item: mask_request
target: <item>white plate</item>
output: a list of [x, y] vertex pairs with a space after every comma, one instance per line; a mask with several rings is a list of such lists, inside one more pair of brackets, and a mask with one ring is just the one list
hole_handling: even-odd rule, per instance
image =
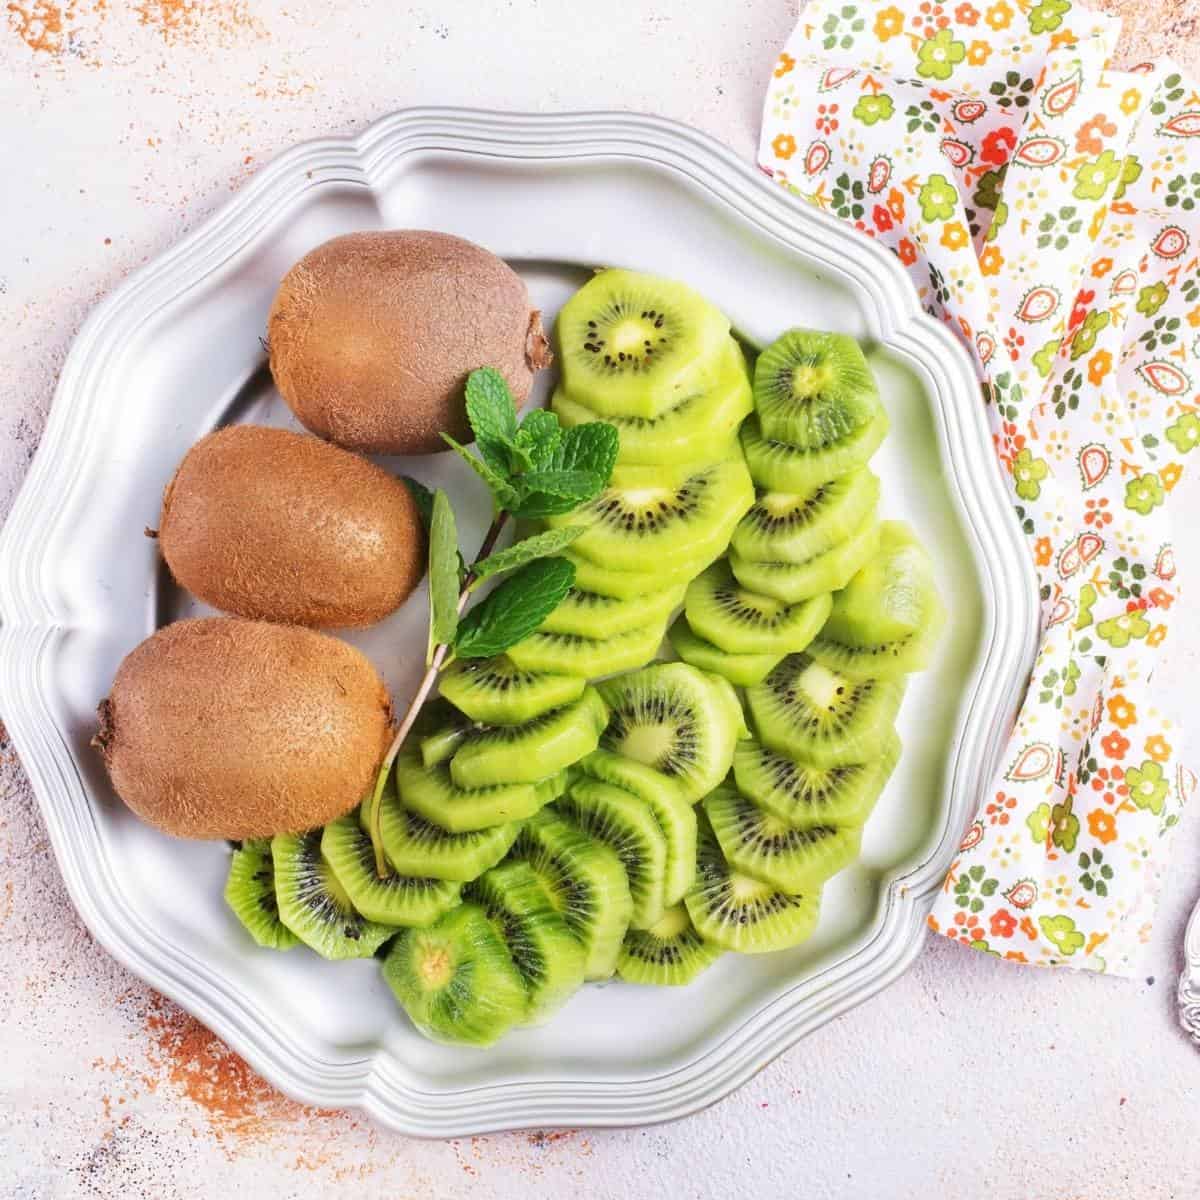
[[[89, 928], [118, 960], [196, 1015], [286, 1093], [319, 1106], [355, 1106], [407, 1134], [456, 1135], [519, 1126], [632, 1124], [676, 1117], [719, 1099], [807, 1032], [887, 985], [913, 960], [922, 942], [925, 916], [1015, 711], [1032, 659], [1036, 625], [1035, 580], [995, 466], [974, 373], [953, 335], [924, 314], [899, 263], [843, 224], [796, 202], [707, 137], [667, 121], [631, 115], [513, 116], [431, 109], [398, 112], [354, 140], [305, 143], [273, 163], [201, 229], [133, 277], [92, 313], [65, 366], [44, 441], [0, 542], [0, 691], [6, 723], [36, 789], [69, 892]], [[176, 842], [138, 823], [115, 799], [90, 743], [96, 709], [122, 656], [158, 625], [195, 608], [169, 585], [142, 530], [157, 523], [161, 489], [191, 442], [231, 419], [291, 423], [266, 374], [259, 339], [275, 287], [290, 263], [334, 233], [373, 227], [434, 227], [491, 247], [519, 268], [549, 318], [591, 265], [623, 265], [683, 278], [719, 303], [746, 337], [763, 342], [795, 323], [848, 331], [867, 343], [894, 429], [877, 459], [887, 514], [911, 521], [934, 555], [952, 616], [935, 666], [911, 682], [899, 724], [906, 752], [866, 831], [861, 861], [827, 885], [818, 934], [797, 951], [756, 957], [726, 956], [687, 990], [588, 985], [545, 1027], [516, 1033], [486, 1052], [442, 1047], [420, 1038], [392, 1002], [373, 961], [333, 965], [301, 950], [284, 956], [256, 949], [223, 906], [224, 844]], [[402, 696], [412, 682], [423, 643], [424, 601], [420, 593], [394, 619], [356, 638]], [[448, 488], [472, 538], [482, 531], [485, 499], [469, 474], [448, 455], [401, 465]]]

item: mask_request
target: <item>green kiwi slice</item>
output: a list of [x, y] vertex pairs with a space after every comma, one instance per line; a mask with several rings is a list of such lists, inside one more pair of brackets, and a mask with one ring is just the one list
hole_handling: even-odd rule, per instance
[[383, 963], [383, 977], [416, 1028], [435, 1041], [483, 1046], [493, 1043], [522, 1018], [527, 1010], [528, 1000], [525, 985], [505, 945], [482, 906], [468, 903], [453, 908], [430, 927], [404, 931], [390, 949]]
[[321, 837], [321, 852], [356, 910], [369, 921], [392, 926], [415, 927], [429, 924], [459, 901], [461, 884], [443, 880], [392, 873], [382, 880], [377, 874], [373, 846], [369, 836], [361, 827], [356, 817], [352, 814], [338, 819], [325, 827]]
[[858, 342], [846, 335], [794, 328], [781, 336], [759, 355], [754, 370], [754, 401], [762, 431], [767, 438], [811, 452], [826, 452], [833, 462], [842, 443], [881, 412], [875, 381]]
[[859, 825], [865, 822], [899, 758], [901, 742], [894, 732], [888, 732], [880, 758], [868, 762], [823, 768], [813, 766], [771, 749], [754, 740], [740, 741], [735, 749], [733, 769], [738, 791], [744, 796], [755, 801], [764, 811], [795, 827]]
[[750, 418], [741, 429], [741, 444], [752, 479], [760, 487], [775, 491], [804, 493], [847, 472], [864, 466], [882, 443], [889, 429], [889, 421], [885, 411], [880, 408], [867, 422], [838, 440], [815, 448], [802, 448], [788, 442], [772, 440], [764, 435], [758, 418]]
[[461, 742], [450, 761], [450, 776], [456, 786], [464, 789], [483, 788], [499, 784], [532, 783], [556, 774], [596, 748], [608, 716], [604, 703], [594, 689], [588, 688], [577, 701], [546, 713], [520, 726], [493, 726], [474, 730]]
[[926, 610], [926, 624], [923, 629], [906, 637], [869, 646], [849, 645], [821, 635], [811, 643], [806, 652], [816, 661], [852, 680], [880, 679], [885, 680], [902, 679], [905, 675], [923, 670], [927, 667], [938, 642], [944, 621], [943, 609], [935, 597]]
[[753, 592], [741, 586], [732, 573], [727, 560], [718, 560], [688, 586], [685, 599], [685, 612], [689, 627], [699, 636], [730, 654], [782, 654], [803, 651], [825, 624], [832, 604], [830, 595], [821, 595], [795, 605], [787, 605], [773, 598]]
[[697, 635], [690, 627], [685, 615], [681, 614], [668, 631], [669, 640], [681, 660], [701, 670], [719, 675], [737, 686], [745, 687], [762, 681], [783, 657], [783, 652], [762, 654], [733, 654], [723, 650]]
[[411, 735], [417, 739], [424, 765], [431, 768], [441, 763], [448, 762], [475, 726], [472, 720], [444, 699], [439, 699], [428, 704], [421, 710]]
[[494, 658], [457, 660], [441, 674], [440, 694], [473, 721], [488, 724], [520, 724], [576, 700], [583, 692], [585, 680], [571, 675], [527, 671], [519, 667], [506, 656], [502, 655]]
[[642, 571], [616, 570], [576, 555], [568, 549], [561, 554], [575, 566], [575, 586], [595, 594], [622, 599], [629, 599], [655, 593], [668, 588], [684, 588], [694, 575], [706, 565], [708, 561], [684, 562], [660, 570]]
[[322, 832], [318, 830], [299, 835], [276, 834], [271, 843], [279, 918], [298, 938], [324, 958], [335, 960], [369, 957], [397, 931], [394, 927], [370, 921], [356, 910], [321, 849]]
[[[699, 385], [672, 407], [654, 418], [610, 416], [606, 419], [617, 428], [619, 440], [619, 462], [655, 466], [660, 464], [715, 460], [728, 457], [735, 446], [740, 423], [753, 409], [753, 399], [743, 353], [735, 339], [726, 340], [718, 373], [712, 380]], [[565, 428], [597, 420], [597, 413], [560, 387], [554, 394], [550, 405]]]
[[601, 747], [649, 766], [673, 781], [686, 801], [695, 802], [724, 778], [730, 767], [739, 730], [732, 709], [738, 702], [718, 686], [723, 683], [682, 662], [653, 665], [603, 682], [597, 686], [611, 714], [601, 738]]
[[524, 1023], [537, 1023], [545, 1019], [577, 990], [584, 978], [585, 956], [583, 948], [552, 903], [538, 876], [527, 862], [512, 861], [493, 868], [466, 887], [466, 899], [482, 907], [504, 943], [523, 982], [527, 998]]
[[645, 572], [648, 564], [656, 571], [688, 570], [689, 577], [723, 553], [736, 524], [754, 502], [753, 486], [741, 456], [717, 462], [676, 468], [617, 467], [607, 490], [563, 516], [548, 518], [549, 526], [580, 525], [586, 530], [571, 544], [573, 554], [613, 570]]
[[722, 786], [711, 793], [702, 804], [726, 860], [734, 869], [790, 894], [811, 892], [857, 857], [861, 841], [861, 826], [822, 824], [794, 827], [743, 796], [734, 787]]
[[666, 840], [661, 828], [647, 804], [623, 789], [586, 776], [580, 776], [554, 806], [559, 814], [575, 822], [590, 836], [610, 846], [620, 859], [628, 877], [633, 906], [630, 922], [632, 928], [645, 928], [659, 918], [665, 906]]
[[593, 980], [611, 977], [633, 909], [628, 880], [620, 859], [609, 846], [590, 837], [575, 824], [547, 808], [524, 825], [511, 854], [514, 860], [527, 861], [539, 878], [552, 903], [583, 948], [585, 957], [585, 979]]
[[553, 670], [576, 675], [584, 679], [593, 678], [639, 667], [655, 657], [665, 635], [665, 617], [651, 624], [608, 637], [594, 638], [572, 634], [546, 632], [541, 629], [509, 648], [508, 655], [514, 662], [527, 669], [537, 671]]
[[790, 894], [734, 869], [726, 860], [706, 816], [699, 825], [696, 884], [685, 900], [687, 911], [698, 934], [706, 941], [723, 949], [744, 953], [761, 953], [777, 951], [799, 945], [813, 934], [819, 917], [819, 888], [805, 894]]
[[841, 542], [801, 563], [758, 561], [744, 558], [735, 551], [729, 555], [731, 569], [738, 581], [751, 590], [789, 604], [794, 604], [824, 593], [835, 592], [844, 587], [863, 565], [877, 553], [879, 544], [879, 523], [870, 515], [858, 530]]
[[663, 986], [680, 986], [688, 984], [721, 955], [721, 948], [704, 941], [696, 930], [684, 904], [676, 904], [666, 909], [658, 921], [645, 930], [630, 930], [623, 943], [617, 963], [617, 972], [626, 982]]
[[575, 399], [601, 416], [657, 417], [713, 381], [720, 372], [729, 335], [729, 322], [720, 312], [691, 289], [677, 282], [625, 270], [606, 270], [598, 273], [568, 300], [559, 313], [556, 327], [563, 387]]
[[880, 487], [878, 478], [865, 467], [821, 485], [808, 493], [760, 492], [732, 535], [732, 548], [742, 559], [803, 563], [835, 546], [858, 531], [869, 518], [878, 501]]
[[228, 905], [257, 944], [267, 949], [288, 950], [301, 941], [280, 919], [275, 886], [274, 866], [270, 839], [246, 840], [232, 855], [224, 896]]
[[831, 670], [805, 654], [786, 656], [761, 684], [746, 689], [746, 698], [759, 741], [772, 749], [822, 768], [869, 761], [881, 755], [903, 694], [903, 683], [873, 679], [858, 682]]
[[539, 628], [538, 632], [572, 635], [590, 639], [605, 639], [665, 621], [682, 602], [685, 585], [679, 584], [627, 599], [622, 599], [575, 588], [570, 590], [556, 609], [552, 611]]

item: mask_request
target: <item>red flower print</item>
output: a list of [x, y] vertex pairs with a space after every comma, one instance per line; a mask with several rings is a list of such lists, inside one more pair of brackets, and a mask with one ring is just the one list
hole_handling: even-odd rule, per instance
[[839, 127], [839, 122], [836, 117], [838, 110], [838, 105], [834, 103], [827, 106], [823, 104], [818, 105], [817, 116], [815, 123], [816, 128], [820, 133], [831, 134]]
[[888, 208], [883, 205], [877, 205], [873, 208], [872, 217], [877, 229], [882, 232], [890, 231], [894, 224], [892, 216]]
[[917, 256], [916, 246], [909, 238], [902, 238], [898, 245], [898, 255], [902, 263], [906, 265], [911, 265], [916, 262]]
[[1016, 361], [1020, 356], [1020, 348], [1024, 346], [1025, 342], [1024, 336], [1014, 327], [1010, 327], [1008, 333], [1004, 336], [1003, 341], [1004, 345], [1008, 349], [1011, 360]]
[[992, 937], [1010, 938], [1018, 927], [1018, 921], [1008, 910], [1001, 908], [991, 915], [989, 924]]
[[1072, 333], [1086, 319], [1090, 306], [1095, 298], [1095, 291], [1090, 289], [1083, 289], [1076, 296], [1068, 324], [1068, 333]]
[[790, 159], [797, 149], [795, 138], [790, 134], [778, 134], [772, 143], [772, 149], [776, 157], [785, 160]]
[[978, 23], [980, 12], [969, 3], [960, 3], [955, 10], [955, 19], [958, 24], [969, 27], [973, 27]]
[[1121, 761], [1131, 744], [1129, 739], [1125, 737], [1117, 730], [1113, 730], [1101, 739], [1101, 746], [1106, 756], [1113, 760]]
[[1101, 113], [1096, 115], [1081, 126], [1076, 135], [1076, 149], [1078, 153], [1096, 156], [1102, 152], [1103, 146], [1102, 137], [1112, 137], [1117, 131], [1117, 127]]
[[1101, 793], [1101, 799], [1108, 804], [1115, 804], [1121, 799], [1128, 795], [1128, 786], [1124, 782], [1124, 773], [1122, 768], [1117, 765], [1112, 768], [1102, 767], [1092, 775], [1090, 783], [1093, 790]]
[[984, 137], [980, 154], [981, 160], [998, 166], [1006, 163], [1017, 140], [1015, 131], [1011, 128], [1003, 127], [993, 131]]
[[896, 188], [892, 188], [889, 192], [887, 200], [887, 206], [894, 220], [901, 223], [905, 217], [905, 200], [903, 192]]
[[1002, 792], [997, 792], [994, 801], [988, 804], [985, 811], [989, 824], [996, 825], [1005, 825], [1009, 823], [1011, 811], [1017, 804], [1017, 800], [1013, 797], [1007, 796]]
[[1085, 523], [1100, 529], [1113, 521], [1113, 514], [1107, 510], [1110, 501], [1106, 496], [1098, 499], [1089, 499], [1086, 503], [1086, 510], [1084, 516]]

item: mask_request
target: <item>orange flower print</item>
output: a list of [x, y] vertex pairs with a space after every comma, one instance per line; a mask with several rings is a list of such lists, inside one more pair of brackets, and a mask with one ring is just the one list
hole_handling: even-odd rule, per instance
[[1123, 113], [1129, 115], [1136, 111], [1141, 101], [1141, 94], [1139, 90], [1135, 88], [1129, 88], [1122, 95], [1120, 106]]
[[1152, 647], [1156, 647], [1164, 641], [1167, 633], [1167, 627], [1162, 624], [1158, 624], [1151, 629], [1146, 638], [1146, 644]]
[[779, 79], [792, 71], [796, 65], [796, 61], [793, 57], [786, 53], [781, 53], [774, 71], [774, 76]]
[[981, 66], [986, 64], [992, 52], [989, 44], [982, 40], [973, 40], [968, 46], [966, 56], [967, 64], [974, 66]]
[[985, 276], [994, 276], [998, 274], [1003, 266], [1005, 261], [1003, 254], [997, 246], [991, 244], [986, 247], [980, 257], [979, 262], [981, 273]]
[[985, 13], [985, 20], [991, 29], [998, 31], [1008, 28], [1011, 23], [1013, 15], [1013, 10], [1006, 0], [999, 0], [996, 4], [989, 6]]
[[1007, 960], [1016, 962], [1021, 964], [1025, 964], [1029, 961], [1023, 952], [1010, 950], [1005, 953], [1004, 958]]
[[897, 247], [898, 255], [902, 263], [906, 265], [911, 265], [916, 262], [917, 256], [916, 246], [909, 238], [902, 238]]
[[1117, 131], [1117, 127], [1101, 113], [1093, 117], [1082, 125], [1077, 131], [1075, 146], [1077, 153], [1099, 156], [1104, 149], [1102, 137], [1112, 137]]
[[935, 933], [940, 933], [941, 929], [940, 924], [934, 915], [932, 913], [927, 916], [927, 922], [929, 929]]
[[1051, 540], [1044, 536], [1037, 539], [1034, 550], [1036, 565], [1040, 567], [1048, 566], [1052, 560], [1053, 550]]
[[1161, 734], [1155, 734], [1146, 740], [1145, 747], [1145, 753], [1152, 759], [1161, 764], [1169, 758], [1172, 748]]
[[991, 915], [989, 923], [990, 933], [994, 937], [1010, 938], [1018, 927], [1018, 921], [1007, 909], [1001, 908]]
[[1115, 804], [1128, 795], [1128, 786], [1124, 782], [1124, 773], [1121, 767], [1114, 766], [1111, 770], [1106, 767], [1102, 767], [1091, 776], [1090, 785], [1093, 791], [1100, 793], [1104, 803]]
[[1107, 706], [1109, 719], [1120, 729], [1126, 729], [1136, 723], [1137, 718], [1136, 707], [1121, 694], [1117, 694], [1107, 701]]
[[1089, 832], [1102, 844], [1108, 844], [1116, 839], [1116, 821], [1113, 814], [1103, 809], [1095, 809], [1088, 814], [1087, 823]]
[[1021, 919], [1019, 926], [1020, 930], [1031, 940], [1037, 940], [1038, 936], [1038, 931], [1030, 917], [1026, 916]]
[[1090, 357], [1088, 368], [1088, 380], [1095, 385], [1099, 385], [1111, 370], [1112, 362], [1111, 353], [1107, 350], [1100, 350]]
[[971, 942], [984, 940], [984, 933], [982, 925], [977, 915], [969, 914], [959, 909], [955, 914], [953, 927], [946, 931], [946, 936], [952, 939], [956, 939], [966, 942]]
[[1123, 759], [1131, 744], [1129, 739], [1114, 729], [1101, 740], [1101, 746], [1107, 757], [1118, 761]]
[[1109, 257], [1102, 257], [1095, 260], [1091, 268], [1091, 275], [1095, 278], [1101, 278], [1111, 272], [1113, 265], [1113, 260]]
[[940, 240], [940, 244], [951, 250], [959, 250], [965, 248], [969, 243], [969, 236], [965, 227], [959, 222], [948, 222], [945, 226]]
[[960, 25], [971, 27], [975, 26], [979, 20], [980, 14], [978, 10], [970, 3], [961, 3], [956, 7], [954, 15], [955, 21]]
[[902, 222], [905, 217], [905, 200], [903, 192], [896, 188], [891, 188], [887, 198], [887, 205], [888, 209], [895, 221]]
[[1153, 606], [1165, 609], [1169, 609], [1174, 601], [1174, 596], [1164, 588], [1160, 586], [1156, 586], [1149, 592], [1148, 597]]
[[1186, 314], [1189, 325], [1194, 328], [1200, 328], [1200, 304]]
[[1171, 463], [1161, 469], [1159, 473], [1160, 478], [1167, 491], [1171, 490], [1178, 482], [1182, 475], [1182, 469], [1178, 463]]
[[881, 42], [885, 42], [903, 32], [903, 14], [900, 9], [892, 5], [883, 9], [877, 14], [874, 24], [874, 32]]
[[793, 156], [797, 148], [796, 139], [790, 134], [781, 133], [775, 137], [772, 143], [772, 150], [777, 158], [787, 160]]

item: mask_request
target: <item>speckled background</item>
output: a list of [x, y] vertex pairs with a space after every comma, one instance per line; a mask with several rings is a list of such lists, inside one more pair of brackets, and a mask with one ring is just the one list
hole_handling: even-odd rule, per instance
[[[1183, 925], [1200, 883], [1200, 820], [1186, 821], [1143, 978], [1131, 983], [1014, 968], [935, 940], [901, 983], [806, 1040], [722, 1105], [673, 1125], [631, 1131], [522, 1133], [435, 1143], [396, 1138], [351, 1114], [313, 1111], [282, 1098], [193, 1020], [122, 971], [94, 944], [65, 897], [33, 797], [0, 725], [0, 1198], [286, 1196], [356, 1193], [371, 1196], [714, 1196], [918, 1198], [932, 1194], [1042, 1200], [1200, 1196], [1200, 1054], [1175, 1030], [1173, 996]], [[769, 66], [796, 13], [787, 1], [676, 0], [602, 5], [556, 0], [447, 0], [430, 7], [371, 0], [73, 0], [14, 0], [0, 7], [0, 517], [4, 516], [38, 442], [61, 361], [89, 307], [132, 269], [174, 242], [269, 158], [301, 137], [352, 132], [399, 105], [453, 103], [535, 110], [625, 107], [667, 114], [707, 129], [750, 158]], [[1109, 0], [1127, 24], [1123, 50], [1131, 60], [1169, 53], [1200, 69], [1200, 1]], [[1181, 717], [1193, 713], [1200, 632], [1181, 644], [1161, 685]], [[1181, 572], [1194, 578], [1200, 531], [1180, 531]]]

